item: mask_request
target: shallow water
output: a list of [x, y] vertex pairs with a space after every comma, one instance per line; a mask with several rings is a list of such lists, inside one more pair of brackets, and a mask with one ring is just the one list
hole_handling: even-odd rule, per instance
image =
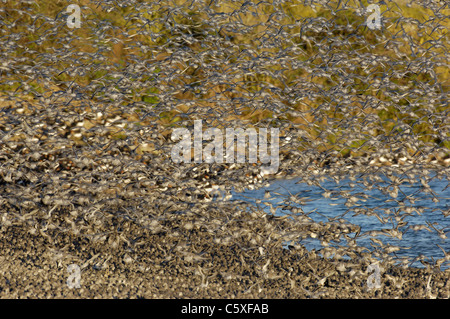
[[[271, 181], [270, 186], [255, 190], [248, 190], [239, 193], [233, 192], [233, 200], [251, 202], [267, 212], [281, 215], [287, 213], [280, 207], [287, 203], [290, 194], [305, 201], [299, 204], [288, 203], [295, 207], [301, 207], [304, 212], [316, 222], [327, 222], [331, 218], [347, 213], [341, 217], [350, 223], [361, 226], [361, 234], [367, 231], [396, 228], [398, 220], [394, 218], [396, 212], [400, 212], [399, 216], [403, 217], [402, 221], [408, 223], [398, 229], [404, 232], [401, 239], [394, 238], [380, 234], [375, 237], [384, 243], [404, 247], [396, 252], [396, 256], [407, 256], [413, 259], [421, 255], [438, 259], [444, 256], [443, 252], [437, 245], [441, 246], [446, 251], [450, 251], [450, 239], [442, 239], [438, 234], [428, 223], [432, 223], [435, 228], [445, 232], [450, 231], [450, 190], [449, 181], [445, 179], [431, 178], [428, 183], [433, 192], [424, 192], [423, 184], [419, 181], [413, 183], [403, 182], [399, 187], [398, 195], [392, 197], [380, 188], [389, 186], [390, 182], [386, 177], [382, 177], [382, 181], [374, 182], [370, 188], [363, 185], [363, 180], [351, 180], [347, 178], [336, 183], [331, 177], [320, 183], [320, 187], [306, 184], [300, 179], [285, 179]], [[310, 238], [300, 242], [308, 249], [318, 249], [322, 248], [319, 240]], [[357, 238], [356, 243], [372, 250], [370, 237], [368, 234]], [[340, 196], [338, 192], [347, 191], [349, 195], [353, 195], [360, 199], [352, 205], [346, 205], [347, 199]], [[371, 209], [385, 220], [379, 220], [375, 215], [355, 214], [360, 208], [364, 211]], [[410, 227], [416, 225], [426, 225], [432, 232], [425, 229], [414, 230]], [[413, 212], [407, 215], [403, 210], [398, 211], [402, 204]], [[410, 265], [417, 267], [422, 267], [421, 262], [416, 261]], [[266, 191], [270, 192], [270, 198], [264, 197]], [[272, 213], [269, 206], [263, 203], [273, 204]], [[330, 192], [330, 196], [326, 198], [325, 191]], [[443, 265], [442, 269], [448, 268], [449, 264]], [[423, 210], [418, 213], [414, 208]]]

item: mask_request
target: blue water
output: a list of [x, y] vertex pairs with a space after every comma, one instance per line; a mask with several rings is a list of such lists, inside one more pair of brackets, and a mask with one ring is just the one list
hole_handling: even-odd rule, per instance
[[[376, 238], [386, 244], [404, 247], [400, 250], [394, 253], [398, 256], [413, 259], [422, 255], [432, 262], [431, 258], [438, 259], [443, 257], [444, 253], [437, 245], [450, 252], [450, 187], [449, 182], [446, 178], [439, 179], [435, 174], [427, 181], [432, 192], [424, 192], [424, 188], [420, 180], [411, 183], [405, 178], [398, 187], [398, 195], [393, 197], [388, 193], [393, 187], [384, 190], [379, 188], [390, 186], [391, 181], [385, 176], [380, 176], [382, 181], [366, 183], [367, 187], [363, 184], [363, 179], [353, 181], [347, 178], [336, 182], [332, 179], [328, 178], [321, 182], [319, 186], [309, 185], [300, 179], [285, 179], [272, 181], [268, 187], [255, 190], [247, 190], [239, 193], [233, 192], [233, 200], [250, 202], [267, 212], [277, 215], [292, 214], [290, 210], [283, 210], [281, 206], [288, 204], [294, 207], [299, 207], [313, 220], [317, 222], [328, 222], [328, 218], [341, 216], [347, 222], [361, 227], [360, 234], [365, 234], [356, 238], [357, 244], [373, 250], [371, 238]], [[374, 230], [389, 229], [399, 226], [398, 222], [407, 222], [406, 225], [398, 227], [399, 231], [403, 232], [401, 239], [379, 234], [374, 236], [365, 232]], [[318, 250], [322, 247], [318, 239], [309, 238], [300, 242], [307, 248]], [[337, 192], [348, 191], [348, 196], [352, 195], [361, 199], [351, 204]], [[437, 232], [428, 223], [432, 223], [435, 228], [448, 234], [449, 239], [440, 238]], [[375, 215], [357, 214], [358, 210], [364, 212], [371, 209], [383, 219], [378, 219]], [[425, 229], [415, 230], [409, 228], [415, 225], [426, 225], [431, 232]], [[421, 263], [417, 261], [410, 265], [417, 267], [422, 267]], [[403, 209], [399, 210], [402, 205], [409, 210], [407, 215]], [[270, 194], [270, 198], [263, 198], [267, 190]], [[304, 201], [300, 203], [292, 203], [297, 198]], [[450, 264], [444, 264], [441, 269], [449, 268]], [[270, 203], [273, 207], [272, 212], [269, 206], [263, 203]], [[325, 192], [329, 193], [329, 198], [324, 197]], [[395, 213], [402, 220], [395, 219]], [[419, 213], [414, 210], [419, 208]]]

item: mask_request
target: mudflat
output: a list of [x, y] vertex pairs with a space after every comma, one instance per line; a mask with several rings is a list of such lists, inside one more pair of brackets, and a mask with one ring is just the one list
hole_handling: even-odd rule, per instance
[[[254, 298], [448, 298], [450, 286], [449, 271], [436, 272], [426, 269], [402, 268], [380, 262], [380, 288], [370, 288], [368, 282], [371, 273], [368, 269], [368, 262], [342, 261], [338, 262], [320, 257], [313, 251], [309, 252], [301, 246], [284, 248], [276, 244], [269, 244], [260, 249], [243, 235], [228, 243], [216, 243], [214, 233], [200, 227], [187, 230], [180, 225], [177, 236], [169, 233], [154, 233], [130, 222], [121, 224], [122, 232], [108, 238], [105, 242], [115, 240], [120, 243], [114, 248], [101, 242], [89, 243], [86, 239], [66, 233], [48, 233], [48, 237], [30, 234], [24, 227], [12, 226], [2, 233], [0, 240], [1, 253], [0, 260], [0, 298]], [[269, 231], [283, 226], [283, 220], [255, 216], [242, 222], [235, 221], [224, 227], [231, 234], [243, 234], [245, 229], [267, 240]], [[80, 268], [78, 287], [68, 269], [73, 263]], [[171, 222], [175, 225], [190, 217], [178, 217]]]

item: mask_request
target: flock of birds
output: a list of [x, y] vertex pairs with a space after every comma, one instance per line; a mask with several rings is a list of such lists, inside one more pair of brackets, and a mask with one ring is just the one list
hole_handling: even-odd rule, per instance
[[[423, 22], [404, 16], [399, 6], [391, 0], [385, 4], [397, 17], [384, 17], [382, 30], [366, 30], [364, 10], [350, 1], [223, 1], [187, 1], [180, 7], [169, 1], [130, 1], [99, 2], [81, 8], [82, 27], [70, 30], [66, 24], [68, 13], [62, 11], [55, 17], [39, 13], [38, 4], [31, 1], [16, 5], [9, 2], [0, 11], [0, 75], [0, 231], [7, 231], [11, 225], [23, 225], [33, 234], [47, 236], [47, 230], [68, 231], [95, 241], [104, 241], [108, 234], [98, 228], [109, 214], [129, 220], [155, 232], [177, 232], [166, 224], [175, 216], [195, 216], [185, 223], [185, 229], [192, 229], [193, 223], [216, 231], [217, 243], [230, 243], [237, 237], [224, 229], [230, 222], [231, 210], [258, 211], [258, 207], [243, 203], [233, 204], [229, 196], [231, 191], [264, 186], [268, 176], [261, 176], [259, 165], [230, 163], [174, 164], [170, 157], [172, 128], [181, 126], [192, 127], [193, 120], [202, 118], [204, 127], [278, 127], [280, 131], [280, 176], [301, 176], [306, 183], [319, 186], [322, 178], [363, 178], [366, 189], [381, 185], [380, 175], [388, 177], [390, 185], [385, 186], [386, 201], [397, 201], [396, 213], [375, 214], [383, 224], [393, 226], [380, 232], [360, 232], [348, 216], [373, 215], [375, 210], [363, 209], [356, 204], [365, 196], [323, 189], [323, 196], [347, 198], [348, 214], [317, 223], [293, 203], [302, 204], [302, 194], [290, 194], [283, 204], [286, 215], [286, 228], [273, 230], [273, 237], [291, 243], [310, 237], [320, 239], [324, 246], [321, 254], [338, 259], [342, 257], [380, 259], [399, 262], [395, 255], [397, 247], [383, 244], [377, 237], [381, 235], [401, 239], [404, 229], [436, 231], [441, 239], [447, 239], [447, 227], [430, 223], [412, 226], [404, 223], [403, 218], [434, 207], [410, 208], [415, 197], [398, 198], [400, 184], [422, 182], [421, 192], [429, 194], [437, 201], [448, 200], [449, 189], [434, 195], [427, 186], [430, 171], [450, 180], [448, 84], [437, 75], [448, 67], [447, 5], [433, 1], [416, 1], [410, 4], [434, 14]], [[315, 10], [330, 10], [332, 18], [293, 16], [296, 3], [310, 6]], [[442, 258], [434, 261], [418, 255], [425, 265], [438, 268], [450, 262], [450, 254], [442, 248]], [[107, 12], [122, 13], [123, 25], [95, 17]], [[358, 236], [371, 236], [375, 249], [371, 251], [356, 244]], [[225, 201], [210, 200], [212, 190], [221, 190]], [[347, 244], [331, 247], [326, 243], [344, 238]], [[356, 19], [343, 23], [337, 18], [343, 13]], [[208, 215], [213, 210], [223, 211], [222, 219]], [[450, 213], [448, 209], [434, 212], [447, 218]], [[401, 27], [402, 31], [392, 33], [393, 25]], [[411, 265], [412, 260], [399, 261], [404, 265]], [[250, 230], [234, 229], [239, 234]], [[352, 150], [343, 156], [341, 150]], [[417, 37], [410, 32], [421, 32]]]

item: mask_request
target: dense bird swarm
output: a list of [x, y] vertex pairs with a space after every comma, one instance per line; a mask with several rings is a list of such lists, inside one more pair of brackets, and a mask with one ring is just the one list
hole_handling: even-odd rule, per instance
[[[420, 192], [438, 202], [449, 199], [449, 188], [438, 194], [429, 188], [430, 178], [450, 178], [450, 128], [448, 100], [448, 3], [436, 1], [386, 1], [381, 3], [382, 29], [371, 29], [365, 24], [369, 14], [361, 1], [136, 1], [85, 1], [80, 1], [81, 27], [68, 28], [71, 12], [65, 12], [69, 2], [8, 1], [0, 10], [0, 296], [10, 298], [38, 297], [51, 298], [80, 297], [308, 298], [363, 297], [405, 298], [450, 297], [449, 271], [445, 270], [450, 258], [445, 250], [439, 260], [417, 255], [424, 268], [409, 267], [412, 261], [395, 255], [396, 246], [383, 244], [374, 233], [364, 233], [350, 221], [350, 215], [377, 215], [384, 223], [383, 235], [399, 239], [406, 230], [437, 232], [445, 241], [445, 225], [408, 225], [402, 217], [419, 213], [428, 207], [411, 208], [414, 198], [400, 198], [398, 186], [421, 181]], [[203, 128], [280, 128], [280, 165], [277, 177], [297, 176], [310, 185], [319, 185], [324, 178], [352, 178], [369, 190], [381, 185], [381, 176], [391, 184], [382, 186], [386, 201], [398, 206], [381, 211], [365, 208], [361, 201], [345, 190], [331, 195], [347, 199], [348, 214], [319, 224], [292, 203], [302, 202], [302, 194], [293, 194], [282, 203], [285, 215], [274, 215], [248, 203], [229, 200], [230, 191], [264, 186], [272, 176], [261, 175], [261, 163], [175, 163], [171, 158], [173, 128], [182, 127], [193, 128], [194, 120], [203, 119]], [[81, 267], [81, 288], [69, 288], [66, 282], [70, 263]], [[381, 270], [381, 288], [368, 288], [369, 265], [377, 263]], [[318, 238], [324, 246], [320, 251], [304, 249], [302, 238]], [[373, 250], [356, 245], [357, 236], [373, 236]], [[448, 218], [448, 209], [434, 211]]]

